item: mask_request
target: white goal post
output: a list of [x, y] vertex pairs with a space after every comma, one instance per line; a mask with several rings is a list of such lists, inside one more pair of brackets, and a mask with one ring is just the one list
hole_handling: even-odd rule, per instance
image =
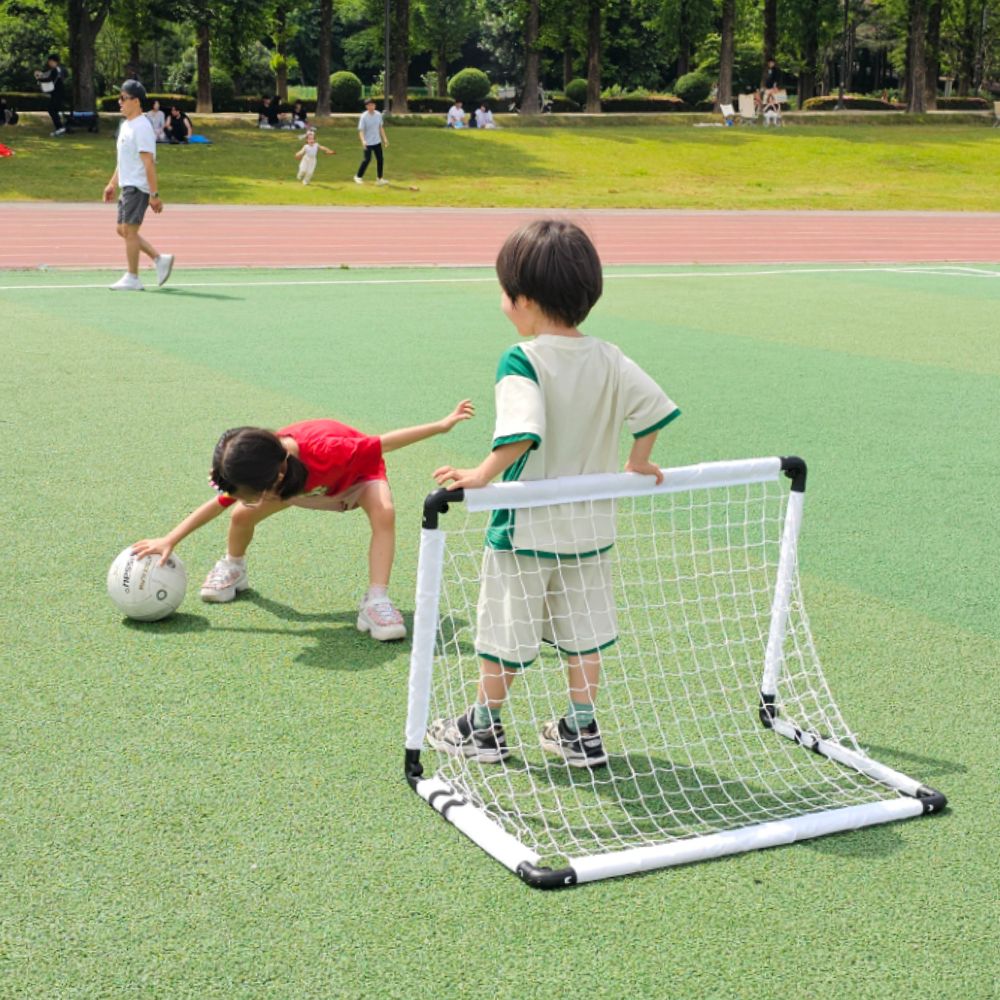
[[[663, 469], [663, 482], [631, 474], [589, 475], [544, 481], [499, 483], [475, 490], [437, 490], [426, 501], [420, 547], [405, 746], [405, 776], [417, 794], [494, 858], [534, 887], [552, 888], [759, 849], [939, 811], [947, 804], [943, 794], [869, 757], [847, 728], [822, 673], [802, 601], [797, 554], [807, 470], [802, 459], [771, 457]], [[548, 646], [519, 673], [501, 713], [511, 756], [497, 764], [425, 748], [425, 734], [432, 719], [458, 717], [474, 702], [480, 673], [476, 637], [480, 574], [489, 520], [498, 512], [548, 539], [562, 531], [612, 523], [614, 543], [601, 558], [610, 559], [618, 638], [602, 650], [600, 689], [594, 705], [609, 763], [596, 769], [573, 767], [539, 747], [538, 727], [567, 711], [566, 653]]]

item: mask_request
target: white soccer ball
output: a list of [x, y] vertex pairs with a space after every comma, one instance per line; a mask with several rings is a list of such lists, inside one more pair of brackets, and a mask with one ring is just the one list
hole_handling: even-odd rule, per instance
[[109, 596], [118, 609], [131, 619], [148, 622], [160, 620], [174, 612], [180, 605], [185, 595], [187, 580], [186, 570], [178, 557], [172, 554], [162, 566], [158, 564], [160, 556], [155, 554], [141, 558], [135, 557], [130, 546], [119, 554], [110, 567], [107, 578], [107, 587]]

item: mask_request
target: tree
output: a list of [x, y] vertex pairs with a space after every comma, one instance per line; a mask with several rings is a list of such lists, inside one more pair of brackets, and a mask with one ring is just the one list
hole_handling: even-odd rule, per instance
[[588, 0], [587, 9], [588, 14], [587, 23], [587, 97], [585, 110], [589, 113], [599, 113], [601, 109], [601, 41], [602, 7], [601, 0]]
[[763, 0], [763, 14], [764, 22], [763, 37], [762, 84], [767, 71], [768, 60], [777, 58], [778, 38], [777, 0]]
[[413, 36], [414, 48], [419, 52], [430, 52], [437, 81], [437, 93], [442, 95], [447, 92], [448, 64], [461, 53], [462, 46], [472, 34], [477, 24], [477, 13], [473, 0], [417, 0], [413, 8]]
[[532, 115], [539, 113], [539, 69], [540, 61], [539, 40], [540, 0], [528, 0], [524, 24], [524, 71], [520, 111], [521, 115]]
[[94, 110], [96, 106], [95, 79], [96, 51], [96, 39], [111, 9], [112, 0], [67, 0], [67, 24], [69, 35], [70, 63], [73, 71], [72, 80], [73, 105], [76, 110]]
[[396, 113], [406, 113], [408, 109], [407, 94], [410, 51], [410, 0], [392, 0], [390, 14], [390, 78], [387, 89], [391, 96], [387, 102], [387, 110], [391, 99], [391, 108]]
[[720, 58], [717, 94], [715, 107], [718, 111], [722, 103], [730, 104], [732, 100], [732, 85], [735, 39], [735, 10], [736, 0], [722, 0], [721, 11]]
[[332, 0], [320, 0], [319, 13], [319, 37], [317, 83], [317, 114], [324, 115], [330, 111], [331, 41], [333, 22], [333, 5]]
[[913, 113], [921, 113], [925, 111], [926, 52], [927, 0], [909, 0], [908, 15], [908, 31], [905, 87], [906, 91], [907, 111]]
[[48, 55], [59, 50], [58, 39], [64, 26], [60, 22], [59, 11], [41, 0], [8, 0], [0, 4], [0, 89], [31, 91], [37, 88], [33, 73], [44, 65]]

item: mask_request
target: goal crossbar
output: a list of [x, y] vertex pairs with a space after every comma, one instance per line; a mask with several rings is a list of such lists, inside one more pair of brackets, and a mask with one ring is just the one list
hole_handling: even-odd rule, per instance
[[[801, 600], [797, 549], [807, 473], [802, 459], [772, 457], [664, 468], [662, 482], [631, 474], [591, 475], [536, 482], [501, 483], [474, 490], [437, 490], [425, 502], [420, 551], [405, 746], [405, 774], [416, 794], [495, 859], [534, 887], [552, 888], [780, 845], [939, 811], [947, 804], [943, 794], [867, 756], [846, 727], [821, 674]], [[475, 682], [478, 659], [472, 644], [484, 513], [586, 506], [613, 500], [618, 530], [615, 595], [623, 610], [619, 659], [606, 667], [610, 716], [620, 730], [620, 749], [611, 753], [607, 777], [577, 777], [563, 762], [538, 764], [528, 738], [518, 745], [518, 763], [482, 764], [431, 751], [438, 761], [437, 773], [425, 776], [422, 756], [431, 711], [454, 712]], [[563, 660], [548, 665], [542, 660], [523, 671], [527, 707], [508, 729], [527, 730], [552, 703], [542, 677], [560, 677]], [[467, 525], [443, 524], [450, 505], [464, 507]], [[642, 734], [642, 745], [630, 746], [630, 736]]]

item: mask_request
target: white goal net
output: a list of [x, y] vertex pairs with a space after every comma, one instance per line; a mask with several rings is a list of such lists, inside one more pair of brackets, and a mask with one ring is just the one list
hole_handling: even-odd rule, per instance
[[[944, 796], [866, 756], [842, 718], [821, 671], [802, 600], [796, 552], [806, 474], [801, 460], [769, 458], [666, 469], [663, 484], [632, 475], [585, 476], [535, 483], [509, 483], [429, 497], [421, 548], [406, 747], [408, 776], [417, 792], [478, 844], [533, 885], [550, 887], [784, 843], [941, 809]], [[501, 716], [511, 755], [501, 763], [486, 763], [425, 748], [424, 735], [430, 720], [462, 716], [475, 701], [480, 672], [476, 620], [486, 535], [493, 511], [513, 511], [520, 519], [521, 547], [545, 551], [552, 538], [565, 537], [567, 519], [582, 551], [599, 548], [613, 522], [614, 545], [605, 554], [612, 568], [618, 640], [603, 650], [596, 714], [609, 761], [598, 769], [573, 767], [540, 747], [540, 727], [566, 714], [569, 700], [565, 654], [551, 644], [519, 672]]]

